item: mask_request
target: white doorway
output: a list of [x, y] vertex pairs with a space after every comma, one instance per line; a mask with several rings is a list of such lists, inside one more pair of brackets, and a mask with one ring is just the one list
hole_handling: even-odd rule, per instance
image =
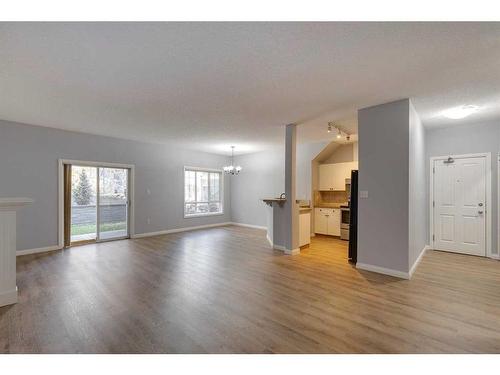
[[491, 256], [489, 235], [491, 228], [491, 215], [490, 211], [491, 197], [491, 162], [489, 154], [475, 154], [471, 155], [455, 155], [431, 158], [431, 247], [436, 250], [440, 250], [479, 256]]

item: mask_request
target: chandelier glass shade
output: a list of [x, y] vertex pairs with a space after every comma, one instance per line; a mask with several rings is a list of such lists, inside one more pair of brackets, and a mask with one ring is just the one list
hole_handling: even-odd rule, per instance
[[234, 150], [235, 146], [231, 146], [231, 165], [227, 166], [224, 166], [223, 169], [226, 174], [235, 175], [239, 174], [242, 169], [241, 166], [235, 166], [234, 163]]

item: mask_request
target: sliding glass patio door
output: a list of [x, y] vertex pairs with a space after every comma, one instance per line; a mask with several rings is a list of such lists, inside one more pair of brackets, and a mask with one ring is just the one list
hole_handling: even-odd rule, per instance
[[129, 170], [124, 168], [114, 168], [90, 166], [71, 165], [71, 182], [68, 186], [71, 205], [70, 210], [70, 244], [75, 244], [124, 238], [129, 237]]
[[107, 240], [111, 239], [124, 238], [128, 236], [128, 170], [117, 168], [98, 168], [99, 172], [98, 217], [98, 238], [101, 240]]

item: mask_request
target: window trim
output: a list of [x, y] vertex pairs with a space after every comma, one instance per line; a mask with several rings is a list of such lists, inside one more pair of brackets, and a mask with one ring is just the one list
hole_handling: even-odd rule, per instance
[[[217, 216], [224, 215], [224, 173], [222, 169], [207, 168], [201, 167], [184, 166], [183, 171], [183, 179], [182, 177], [183, 185], [183, 204], [182, 208], [183, 214], [184, 219], [200, 217]], [[185, 175], [186, 171], [215, 172], [220, 174], [220, 183], [219, 194], [220, 200], [219, 200], [221, 208], [220, 212], [216, 212], [212, 213], [208, 212], [206, 213], [186, 214], [185, 208], [186, 202]], [[210, 177], [209, 179], [209, 187], [210, 185]]]

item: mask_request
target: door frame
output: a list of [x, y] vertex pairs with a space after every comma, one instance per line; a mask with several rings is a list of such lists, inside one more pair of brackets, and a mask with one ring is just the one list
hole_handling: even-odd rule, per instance
[[[129, 169], [128, 194], [129, 205], [128, 216], [128, 237], [130, 238], [135, 235], [135, 196], [135, 165], [131, 164], [126, 164], [103, 162], [76, 160], [66, 159], [58, 159], [58, 247], [62, 249], [64, 246], [64, 164], [94, 167]], [[104, 242], [109, 240], [101, 240], [98, 242]]]
[[434, 230], [434, 209], [433, 205], [434, 197], [434, 173], [433, 169], [435, 161], [442, 160], [447, 160], [449, 156], [455, 159], [468, 158], [485, 158], [486, 170], [486, 200], [485, 204], [486, 210], [485, 236], [486, 252], [486, 257], [491, 258], [495, 258], [491, 251], [492, 235], [492, 196], [491, 175], [492, 171], [491, 166], [491, 153], [474, 153], [472, 154], [450, 154], [443, 156], [438, 156], [430, 157], [430, 165], [429, 172], [430, 176], [429, 195], [429, 238], [430, 248], [434, 249], [434, 242], [433, 238]]
[[498, 233], [497, 244], [496, 255], [492, 253], [491, 258], [492, 258], [500, 260], [500, 151], [497, 156], [497, 235]]

